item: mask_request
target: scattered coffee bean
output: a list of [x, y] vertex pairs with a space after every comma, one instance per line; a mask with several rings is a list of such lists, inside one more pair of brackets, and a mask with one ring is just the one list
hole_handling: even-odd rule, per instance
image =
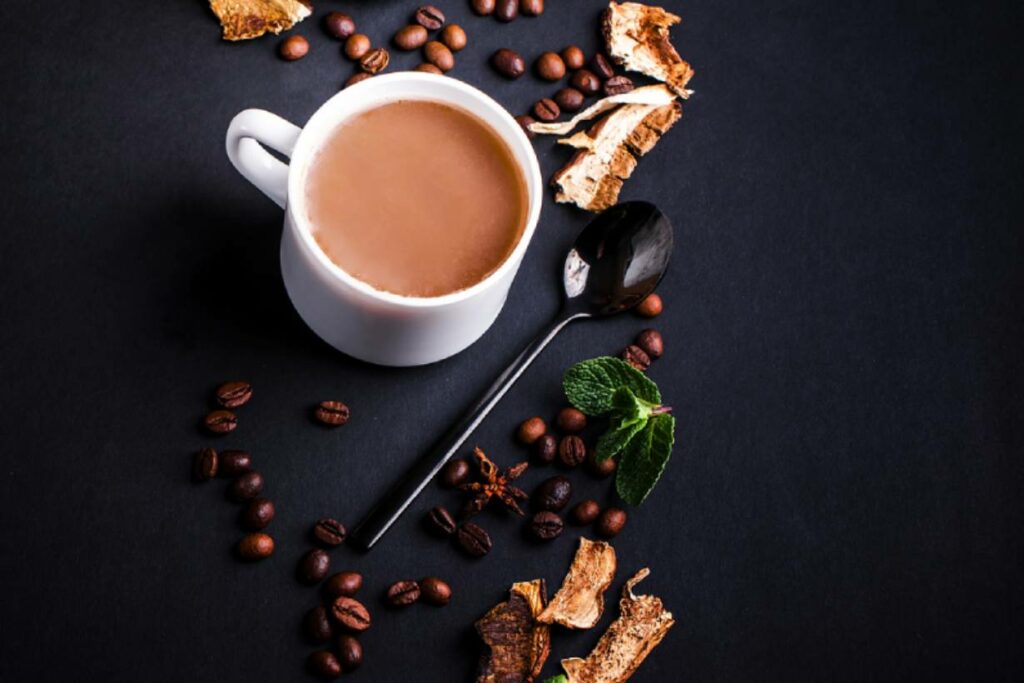
[[573, 407], [565, 407], [559, 411], [556, 417], [556, 425], [564, 434], [577, 434], [583, 431], [588, 423], [585, 414], [579, 410]]
[[626, 514], [622, 509], [614, 507], [609, 507], [599, 514], [596, 523], [596, 532], [601, 536], [605, 538], [611, 538], [620, 533], [626, 522]]
[[323, 591], [326, 598], [331, 601], [341, 596], [350, 597], [354, 597], [363, 585], [363, 578], [360, 573], [352, 571], [343, 571], [335, 574], [330, 577], [324, 582]]
[[614, 76], [606, 81], [603, 86], [603, 91], [606, 96], [611, 96], [623, 94], [630, 92], [634, 89], [634, 84], [628, 77], [620, 75]]
[[344, 45], [344, 52], [347, 57], [354, 61], [359, 59], [369, 51], [372, 45], [369, 37], [364, 34], [356, 33], [349, 36]]
[[437, 577], [428, 577], [420, 580], [419, 584], [422, 600], [429, 604], [437, 606], [443, 606], [448, 604], [451, 598], [452, 592], [451, 588], [448, 583]]
[[581, 526], [591, 524], [596, 520], [600, 513], [600, 507], [598, 503], [591, 499], [579, 502], [571, 511], [571, 518], [574, 523]]
[[535, 416], [528, 419], [521, 423], [517, 432], [517, 437], [521, 443], [528, 445], [533, 443], [546, 433], [547, 429], [546, 425], [542, 418]]
[[579, 436], [573, 435], [569, 435], [562, 438], [559, 444], [558, 453], [560, 462], [566, 467], [572, 468], [577, 466], [583, 462], [586, 457], [587, 449], [585, 443]]
[[349, 79], [347, 79], [343, 85], [343, 88], [346, 88], [368, 79], [372, 77], [372, 75], [363, 71], [359, 71], [351, 76]]
[[661, 334], [657, 330], [651, 329], [645, 329], [636, 337], [635, 344], [638, 346], [652, 359], [660, 358], [663, 353], [663, 339]]
[[[374, 75], [386, 69], [390, 60], [389, 52], [384, 48], [374, 48], [367, 52], [360, 60], [360, 68], [365, 72]], [[344, 406], [344, 419], [340, 422], [331, 422], [331, 424], [343, 424], [348, 418], [348, 408]], [[323, 408], [323, 403], [320, 407]]]
[[584, 96], [580, 91], [570, 87], [560, 89], [553, 98], [562, 110], [568, 112], [575, 112], [580, 110], [584, 103]]
[[542, 541], [550, 541], [557, 537], [562, 533], [564, 526], [562, 519], [555, 512], [545, 511], [535, 513], [531, 520], [530, 529], [535, 538]]
[[525, 63], [522, 57], [511, 49], [503, 48], [496, 51], [491, 58], [491, 64], [500, 74], [510, 79], [515, 79], [520, 77], [525, 71]]
[[650, 358], [643, 349], [636, 345], [630, 345], [625, 348], [621, 354], [621, 358], [630, 365], [641, 372], [646, 371], [649, 367], [651, 362]]
[[536, 133], [529, 129], [530, 125], [536, 122], [536, 119], [528, 115], [515, 116], [515, 119], [526, 135], [528, 139], [533, 139], [536, 137]]
[[454, 52], [460, 51], [467, 46], [467, 35], [464, 29], [460, 26], [456, 24], [450, 24], [444, 28], [440, 35], [440, 39], [448, 48]]
[[421, 593], [420, 587], [416, 581], [408, 580], [403, 580], [392, 584], [388, 589], [386, 595], [387, 602], [391, 605], [396, 607], [407, 606], [412, 604], [419, 600]]
[[215, 393], [217, 402], [223, 407], [231, 409], [239, 407], [247, 403], [252, 397], [252, 387], [248, 382], [240, 381], [234, 381], [225, 383], [218, 387]]
[[326, 680], [333, 679], [340, 677], [342, 673], [342, 668], [340, 662], [333, 652], [325, 650], [312, 652], [307, 659], [307, 667], [310, 673]]
[[393, 38], [393, 42], [398, 49], [409, 51], [417, 49], [421, 47], [428, 41], [429, 37], [427, 29], [418, 24], [415, 24], [406, 26], [398, 31]]
[[207, 430], [214, 434], [225, 434], [234, 431], [238, 425], [238, 419], [234, 412], [226, 410], [216, 410], [209, 413], [204, 419], [204, 425]]
[[587, 456], [586, 463], [587, 470], [596, 477], [603, 478], [609, 476], [615, 472], [617, 468], [617, 461], [612, 457], [605, 458], [600, 460], [596, 459], [596, 450], [590, 449]]
[[431, 41], [425, 44], [423, 51], [424, 57], [426, 61], [438, 67], [442, 72], [446, 72], [452, 69], [455, 63], [453, 54], [444, 44], [438, 41]]
[[274, 550], [274, 541], [270, 535], [263, 533], [251, 533], [244, 536], [239, 542], [237, 548], [238, 555], [243, 559], [251, 561], [263, 559], [270, 556]]
[[252, 459], [250, 453], [244, 450], [230, 449], [220, 451], [218, 459], [218, 475], [222, 477], [233, 477], [252, 470]]
[[544, 0], [520, 0], [519, 12], [524, 15], [529, 16], [538, 16], [542, 14], [544, 10]]
[[480, 526], [472, 522], [466, 522], [457, 529], [456, 538], [459, 546], [468, 556], [479, 558], [487, 554], [492, 548], [492, 542], [488, 533]]
[[445, 16], [443, 12], [435, 6], [429, 5], [423, 5], [416, 10], [415, 15], [415, 20], [418, 24], [431, 31], [439, 30], [445, 24]]
[[457, 524], [453, 516], [443, 507], [437, 506], [430, 510], [425, 518], [425, 523], [428, 529], [437, 536], [450, 536], [456, 532]]
[[441, 472], [440, 481], [443, 486], [450, 488], [455, 488], [466, 482], [469, 478], [471, 473], [471, 468], [469, 464], [466, 460], [459, 458], [448, 461]]
[[471, 5], [473, 10], [477, 15], [484, 16], [491, 15], [495, 10], [496, 0], [471, 0]]
[[338, 637], [337, 645], [338, 655], [343, 671], [348, 672], [352, 672], [360, 666], [363, 658], [363, 650], [361, 645], [357, 638], [350, 634], [344, 634]]
[[652, 318], [661, 314], [663, 309], [663, 303], [661, 297], [656, 293], [651, 293], [637, 306], [635, 310], [637, 314], [643, 317]]
[[566, 70], [565, 65], [561, 57], [556, 52], [545, 52], [540, 55], [535, 63], [534, 67], [537, 74], [542, 79], [550, 81], [557, 81], [564, 77]]
[[604, 80], [612, 78], [615, 74], [614, 70], [610, 62], [604, 54], [597, 52], [590, 62], [590, 66], [593, 72], [600, 78]]
[[236, 502], [241, 502], [253, 499], [259, 495], [264, 490], [264, 480], [262, 475], [257, 471], [250, 471], [240, 475], [229, 485], [228, 490], [229, 497]]
[[298, 35], [292, 35], [284, 40], [279, 47], [279, 53], [282, 59], [289, 61], [296, 61], [306, 56], [309, 51], [309, 43], [305, 37]]
[[535, 510], [558, 512], [565, 508], [572, 496], [572, 486], [570, 480], [563, 476], [554, 476], [544, 481], [535, 489], [532, 502]]
[[303, 583], [307, 585], [314, 585], [325, 579], [330, 567], [330, 557], [323, 549], [312, 549], [302, 556], [298, 564], [297, 571], [297, 578]]
[[355, 33], [356, 27], [354, 20], [348, 15], [335, 11], [327, 14], [324, 19], [324, 26], [328, 33], [333, 37], [340, 40], [345, 40]]
[[243, 528], [254, 531], [263, 529], [271, 523], [275, 515], [275, 507], [272, 501], [267, 498], [259, 497], [250, 501], [243, 509], [240, 514], [240, 523]]
[[552, 463], [558, 455], [558, 441], [555, 436], [549, 434], [545, 434], [532, 444], [532, 454], [535, 462], [546, 465]]
[[303, 620], [303, 630], [306, 637], [311, 643], [317, 644], [329, 641], [333, 635], [333, 629], [327, 609], [323, 606], [318, 606], [308, 611]]
[[437, 75], [443, 75], [443, 72], [439, 68], [432, 64], [426, 63], [421, 63], [414, 68], [414, 71], [417, 71], [427, 73], [431, 73]]
[[500, 21], [506, 23], [513, 21], [517, 18], [519, 9], [519, 0], [497, 0], [494, 12], [494, 16]]
[[572, 70], [577, 70], [583, 68], [585, 61], [585, 56], [583, 50], [577, 46], [571, 45], [562, 50], [561, 55], [567, 67]]
[[[337, 426], [344, 425], [349, 419], [350, 415], [350, 411], [347, 405], [339, 401], [323, 401], [319, 403], [314, 412], [315, 418], [321, 423], [328, 426]], [[369, 71], [364, 65], [364, 71], [372, 75], [373, 72]], [[385, 50], [385, 67], [387, 59]]]
[[212, 448], [203, 448], [195, 454], [193, 459], [192, 474], [193, 480], [198, 482], [210, 480], [216, 476], [218, 471], [218, 455], [216, 450]]
[[574, 73], [571, 79], [571, 85], [586, 96], [592, 96], [597, 94], [601, 89], [601, 83], [597, 76], [592, 72], [586, 69], [580, 69]]
[[340, 596], [334, 600], [331, 606], [331, 614], [337, 622], [350, 631], [360, 632], [367, 630], [371, 624], [370, 614], [364, 605], [356, 599], [345, 596]]
[[336, 547], [344, 542], [347, 536], [347, 528], [340, 522], [331, 518], [321, 518], [314, 524], [311, 532], [314, 540], [324, 546], [329, 547]]

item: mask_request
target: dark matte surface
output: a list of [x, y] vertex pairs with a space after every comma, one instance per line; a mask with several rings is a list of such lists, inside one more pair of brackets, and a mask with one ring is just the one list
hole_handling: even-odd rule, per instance
[[[863, 680], [1008, 680], [1022, 676], [1022, 292], [1019, 3], [827, 3], [785, 0], [773, 3], [671, 2], [686, 18], [676, 42], [698, 70], [683, 120], [642, 164], [622, 197], [655, 200], [677, 223], [677, 254], [665, 284], [667, 356], [651, 370], [680, 416], [679, 444], [665, 479], [617, 541], [621, 579], [646, 564], [654, 571], [642, 587], [663, 596], [680, 621], [638, 673], [635, 681]], [[311, 520], [328, 513], [353, 522], [398, 472], [466, 406], [555, 310], [554, 271], [586, 215], [549, 204], [503, 315], [481, 342], [451, 361], [411, 371], [371, 368], [335, 354], [303, 327], [283, 293], [276, 265], [280, 212], [232, 171], [223, 152], [223, 132], [235, 111], [257, 105], [303, 122], [349, 73], [314, 21], [300, 27], [314, 43], [310, 58], [288, 65], [274, 58], [275, 39], [225, 46], [202, 0], [148, 1], [2, 4], [0, 306], [1, 605], [0, 680], [303, 680], [299, 618], [317, 599], [292, 577]], [[572, 553], [572, 534], [540, 549], [522, 541], [517, 519], [487, 514], [497, 549], [476, 563], [424, 535], [410, 516], [370, 556], [334, 551], [335, 567], [362, 570], [375, 623], [363, 640], [368, 661], [356, 680], [469, 681], [477, 653], [470, 624], [516, 579], [560, 580]], [[484, 66], [485, 55], [507, 43], [530, 55], [574, 41], [592, 49], [598, 2], [550, 0], [544, 17], [506, 26], [469, 16], [464, 0], [443, 4], [471, 36], [454, 74], [480, 86], [517, 112], [553, 89], [530, 78], [505, 84]], [[620, 348], [644, 323], [630, 317], [572, 328], [541, 358], [474, 438], [505, 465], [520, 456], [509, 435], [520, 418], [559, 407], [559, 373], [572, 362]], [[195, 486], [188, 481], [189, 452], [211, 443], [251, 448], [278, 507], [276, 555], [255, 567], [231, 559], [237, 509], [223, 499], [224, 481]], [[237, 434], [213, 441], [195, 429], [215, 383], [241, 376], [257, 386]], [[389, 612], [378, 598], [391, 580], [430, 574], [446, 576], [457, 592], [450, 607]], [[320, 9], [344, 7], [380, 42], [404, 22], [410, 3], [320, 1]], [[346, 399], [356, 417], [341, 431], [322, 431], [309, 421], [309, 405], [323, 397]], [[555, 657], [584, 654], [599, 635], [599, 629], [555, 638]], [[565, 157], [546, 140], [537, 144], [547, 174]], [[607, 486], [579, 474], [579, 489], [606, 498]], [[432, 486], [416, 510], [453, 499]]]

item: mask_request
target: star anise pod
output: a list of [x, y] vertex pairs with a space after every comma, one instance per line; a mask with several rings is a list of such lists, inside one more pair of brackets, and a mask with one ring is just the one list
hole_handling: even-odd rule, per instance
[[528, 495], [521, 489], [509, 483], [521, 475], [528, 467], [528, 462], [522, 462], [501, 471], [486, 455], [481, 449], [476, 448], [474, 454], [482, 481], [463, 484], [459, 490], [474, 494], [464, 509], [464, 516], [471, 516], [483, 510], [492, 499], [496, 499], [521, 516], [525, 514], [517, 501], [527, 499]]

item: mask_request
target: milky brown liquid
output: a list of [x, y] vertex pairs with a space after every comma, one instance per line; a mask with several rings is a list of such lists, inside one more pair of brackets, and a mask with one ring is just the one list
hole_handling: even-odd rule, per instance
[[341, 124], [324, 143], [312, 165], [307, 178], [307, 206], [315, 239], [327, 256], [346, 272], [380, 290], [413, 297], [440, 296], [472, 286], [494, 271], [510, 254], [524, 232], [528, 202], [524, 177], [504, 142], [479, 119], [465, 111], [436, 102], [400, 101], [361, 113]]

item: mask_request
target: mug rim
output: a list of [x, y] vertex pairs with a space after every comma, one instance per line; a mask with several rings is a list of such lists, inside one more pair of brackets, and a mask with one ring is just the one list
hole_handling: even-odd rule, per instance
[[[469, 299], [502, 279], [519, 263], [536, 230], [543, 198], [543, 185], [537, 156], [526, 134], [508, 111], [486, 93], [471, 85], [451, 77], [421, 72], [400, 72], [373, 77], [341, 90], [323, 103], [303, 126], [292, 153], [288, 179], [287, 210], [303, 243], [320, 266], [335, 279], [376, 300], [404, 307], [425, 308], [454, 304]], [[523, 173], [527, 191], [528, 210], [524, 227], [514, 247], [495, 269], [482, 279], [466, 288], [438, 296], [422, 297], [404, 295], [379, 289], [356, 277], [331, 260], [316, 242], [306, 210], [304, 189], [312, 155], [329, 132], [348, 118], [366, 110], [354, 110], [343, 116], [334, 113], [341, 102], [361, 93], [395, 82], [436, 84], [440, 80], [461, 95], [472, 99], [498, 117], [505, 125], [505, 130], [474, 114], [485, 125], [508, 145], [514, 161]], [[451, 93], [442, 92], [434, 96], [413, 95], [408, 98], [419, 101], [434, 101], [465, 108]], [[526, 152], [526, 165], [522, 164], [515, 150], [516, 145]], [[316, 135], [312, 130], [321, 126], [325, 129]], [[403, 99], [403, 94], [397, 94], [395, 101]]]

